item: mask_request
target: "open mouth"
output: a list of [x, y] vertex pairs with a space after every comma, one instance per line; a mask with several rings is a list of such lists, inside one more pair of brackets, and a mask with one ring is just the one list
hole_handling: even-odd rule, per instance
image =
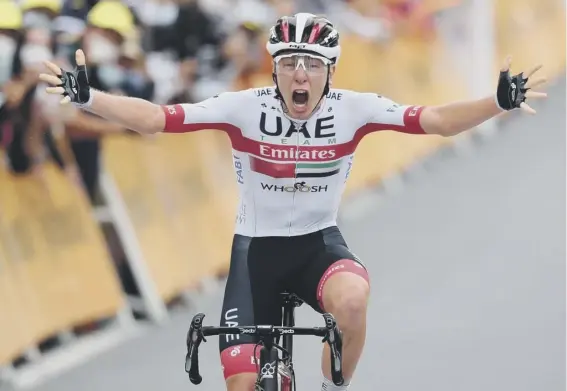
[[293, 104], [297, 107], [305, 107], [307, 104], [309, 96], [308, 92], [305, 90], [294, 90], [292, 94], [292, 98]]

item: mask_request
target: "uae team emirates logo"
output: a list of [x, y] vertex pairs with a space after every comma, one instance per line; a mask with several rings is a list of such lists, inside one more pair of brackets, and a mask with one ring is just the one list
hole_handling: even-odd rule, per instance
[[259, 156], [250, 155], [250, 162], [252, 171], [275, 178], [317, 178], [333, 176], [339, 173], [340, 169], [341, 158], [336, 150], [336, 146], [328, 146], [318, 147], [314, 146], [306, 147], [299, 147], [295, 146], [291, 147], [263, 144], [259, 146]]

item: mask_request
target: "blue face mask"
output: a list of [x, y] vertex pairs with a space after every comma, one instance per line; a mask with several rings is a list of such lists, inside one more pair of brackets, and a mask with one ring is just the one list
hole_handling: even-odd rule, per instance
[[53, 55], [51, 49], [45, 45], [35, 44], [26, 44], [21, 47], [20, 53], [20, 59], [23, 66], [27, 69], [41, 69], [43, 61], [48, 61], [52, 60]]
[[125, 77], [125, 71], [120, 65], [116, 64], [106, 64], [98, 66], [98, 76], [100, 80], [104, 85], [106, 87], [110, 89], [120, 87], [124, 81]]
[[127, 74], [127, 78], [126, 82], [133, 88], [138, 90], [144, 88], [147, 83], [146, 80], [142, 74], [136, 71], [128, 71]]

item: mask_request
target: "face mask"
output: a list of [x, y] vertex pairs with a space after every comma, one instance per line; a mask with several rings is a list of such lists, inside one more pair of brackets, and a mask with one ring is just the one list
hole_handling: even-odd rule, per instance
[[143, 3], [139, 10], [139, 17], [144, 24], [151, 26], [165, 26], [173, 24], [177, 18], [179, 9], [176, 3], [159, 3], [152, 1]]
[[122, 67], [118, 65], [114, 64], [107, 64], [99, 66], [98, 71], [98, 76], [100, 80], [106, 87], [110, 89], [119, 87], [124, 79], [125, 73]]
[[50, 61], [53, 56], [51, 50], [47, 47], [43, 45], [35, 44], [25, 44], [21, 49], [20, 54], [20, 58], [24, 67], [27, 68], [42, 66], [43, 61]]
[[6, 36], [0, 35], [0, 86], [6, 82], [11, 78], [12, 72], [12, 67], [14, 54], [16, 50], [16, 42], [12, 39]]
[[25, 28], [42, 28], [51, 29], [51, 20], [49, 16], [42, 12], [34, 11], [27, 11], [23, 16], [23, 24]]
[[144, 76], [139, 73], [135, 71], [129, 71], [125, 76], [126, 81], [129, 85], [135, 89], [139, 90], [145, 87], [146, 83]]
[[93, 63], [102, 64], [113, 63], [117, 62], [120, 55], [119, 47], [108, 39], [100, 35], [91, 35], [88, 40], [88, 50], [89, 50], [87, 59]]

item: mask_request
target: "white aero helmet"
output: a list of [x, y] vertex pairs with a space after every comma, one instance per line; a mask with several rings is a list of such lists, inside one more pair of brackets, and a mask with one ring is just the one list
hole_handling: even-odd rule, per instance
[[339, 34], [332, 23], [327, 19], [323, 17], [308, 13], [298, 13], [292, 16], [285, 16], [279, 19], [276, 23], [270, 30], [270, 36], [266, 46], [268, 51], [273, 58], [281, 54], [300, 52], [308, 53], [321, 56], [330, 60], [333, 64], [337, 63], [340, 56]]

